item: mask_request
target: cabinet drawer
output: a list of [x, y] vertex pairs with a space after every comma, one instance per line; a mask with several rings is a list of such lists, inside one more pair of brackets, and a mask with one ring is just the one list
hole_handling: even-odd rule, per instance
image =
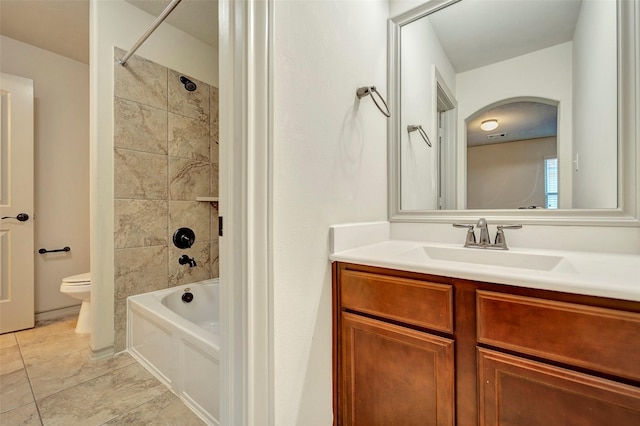
[[636, 313], [549, 300], [504, 294], [477, 290], [477, 336], [478, 342], [577, 366], [640, 381], [640, 314]]
[[453, 313], [452, 302], [453, 294], [452, 287], [448, 285], [347, 270], [343, 270], [340, 275], [340, 289], [341, 305], [343, 309], [349, 309], [382, 317], [418, 326], [446, 332], [453, 333]]

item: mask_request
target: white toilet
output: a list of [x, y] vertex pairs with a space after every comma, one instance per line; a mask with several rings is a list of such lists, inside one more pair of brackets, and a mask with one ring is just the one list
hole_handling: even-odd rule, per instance
[[63, 278], [60, 288], [61, 293], [62, 293], [82, 301], [82, 302], [75, 330], [76, 333], [82, 334], [91, 333], [90, 308], [90, 299], [91, 277], [90, 272], [76, 275]]

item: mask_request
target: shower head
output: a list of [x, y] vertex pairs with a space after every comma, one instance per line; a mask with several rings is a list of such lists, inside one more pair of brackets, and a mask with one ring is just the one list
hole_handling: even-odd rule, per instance
[[196, 84], [186, 77], [184, 76], [180, 76], [180, 81], [183, 85], [184, 84], [186, 90], [189, 91], [195, 91], [197, 87]]

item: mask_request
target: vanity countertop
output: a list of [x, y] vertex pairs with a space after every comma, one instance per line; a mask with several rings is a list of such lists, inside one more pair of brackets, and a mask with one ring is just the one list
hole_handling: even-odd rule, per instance
[[330, 255], [331, 260], [465, 279], [541, 289], [635, 301], [640, 301], [640, 255], [512, 248], [505, 251], [470, 248], [464, 248], [459, 244], [446, 244], [399, 240], [388, 240], [337, 251]]

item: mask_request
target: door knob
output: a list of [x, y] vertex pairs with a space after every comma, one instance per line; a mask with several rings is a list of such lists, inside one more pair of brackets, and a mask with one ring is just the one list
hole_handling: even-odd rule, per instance
[[21, 222], [24, 222], [28, 220], [29, 219], [29, 215], [25, 213], [21, 213], [14, 217], [6, 216], [1, 218], [4, 219], [16, 219]]

